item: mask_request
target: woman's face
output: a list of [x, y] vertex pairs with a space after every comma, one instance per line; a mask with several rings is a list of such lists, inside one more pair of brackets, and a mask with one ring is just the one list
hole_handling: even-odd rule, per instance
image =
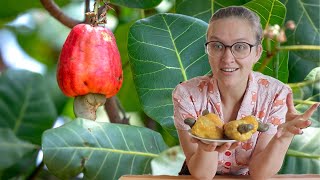
[[[217, 79], [219, 84], [223, 84], [224, 86], [229, 87], [236, 86], [243, 83], [247, 84], [248, 77], [252, 70], [253, 65], [258, 61], [261, 55], [262, 47], [259, 43], [259, 45], [252, 47], [250, 53], [247, 57], [239, 59], [235, 58], [232, 53], [230, 48], [226, 48], [225, 50], [219, 57], [215, 56], [208, 56], [210, 65], [215, 78]], [[230, 46], [237, 42], [245, 42], [254, 45], [257, 43], [256, 38], [256, 33], [252, 29], [250, 23], [246, 20], [230, 17], [232, 18], [227, 18], [216, 20], [210, 24], [207, 35], [208, 39], [207, 42], [212, 41], [218, 41], [222, 43], [227, 46]]]

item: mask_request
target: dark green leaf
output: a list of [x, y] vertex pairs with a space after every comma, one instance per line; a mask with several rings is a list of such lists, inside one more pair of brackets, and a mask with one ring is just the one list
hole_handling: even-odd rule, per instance
[[[319, 66], [320, 66], [320, 62], [317, 63], [309, 60], [305, 60], [300, 57], [294, 53], [292, 52], [290, 52], [289, 61], [289, 78], [288, 82], [292, 83], [297, 82], [303, 81], [309, 72], [313, 69]], [[301, 68], [302, 67], [304, 68]]]
[[196, 4], [193, 0], [176, 0], [175, 8], [177, 13], [186, 15], [201, 19], [202, 20], [208, 23], [212, 13], [223, 7], [225, 7], [233, 5], [242, 5], [251, 0], [227, 0], [229, 1], [223, 0], [214, 0], [216, 1], [208, 0], [198, 0]]
[[11, 129], [6, 129], [0, 128], [0, 170], [1, 170], [5, 169], [16, 163], [26, 154], [34, 150], [39, 148], [39, 146], [20, 140], [17, 138]]
[[141, 103], [146, 114], [150, 117], [155, 120], [167, 131], [177, 139], [176, 131], [173, 122], [173, 116], [172, 91], [178, 83], [189, 79], [196, 76], [207, 74], [211, 71], [208, 63], [207, 56], [204, 51], [205, 35], [207, 27], [207, 23], [196, 18], [183, 15], [173, 14], [158, 14], [145, 19], [140, 20], [133, 24], [129, 32], [128, 47], [129, 56], [135, 84]]
[[160, 134], [147, 128], [116, 124], [96, 122], [84, 119], [77, 119], [58, 128], [48, 130], [44, 133], [42, 145], [44, 156], [44, 161], [50, 172], [62, 179], [68, 179], [83, 172], [85, 179], [116, 179], [125, 174], [146, 174], [151, 173], [151, 168], [150, 163], [152, 159], [158, 156], [161, 152], [167, 148]]
[[41, 75], [24, 70], [9, 70], [0, 75], [0, 127], [12, 129], [15, 135], [22, 140], [31, 141], [32, 143], [40, 145], [41, 141], [41, 136], [44, 130], [52, 127], [53, 123], [57, 116], [55, 107], [49, 95], [46, 82]]
[[[287, 31], [288, 43], [286, 44], [293, 45], [320, 45], [320, 18], [319, 14], [320, 10], [320, 0], [309, 0], [305, 2], [298, 0], [294, 1], [286, 1], [287, 13], [286, 20], [292, 20], [296, 23], [296, 27], [294, 31]], [[311, 51], [306, 50], [302, 51], [290, 51], [303, 59], [319, 63], [320, 55], [319, 51]]]
[[21, 158], [17, 162], [17, 163], [11, 166], [3, 171], [0, 171], [0, 179], [25, 179], [26, 175], [28, 175], [30, 174], [36, 169], [37, 165], [37, 158], [39, 153], [39, 149], [35, 149], [37, 150], [32, 150], [32, 151], [26, 154]]
[[320, 174], [320, 150], [318, 141], [320, 134], [320, 128], [314, 128], [310, 127], [303, 130], [303, 135], [297, 135], [294, 139], [291, 144], [282, 168], [280, 173], [283, 174]]
[[160, 4], [162, 0], [112, 0], [110, 1], [112, 4], [121, 5], [119, 6], [124, 6], [132, 8], [134, 8], [147, 9], [152, 8]]
[[[260, 17], [261, 22], [263, 29], [267, 26], [270, 25], [274, 25], [279, 24], [277, 25], [282, 26], [284, 22], [286, 12], [286, 8], [285, 7], [282, 3], [277, 0], [254, 0], [249, 2], [244, 6], [252, 10], [257, 13]], [[283, 82], [287, 82], [289, 74], [288, 73], [288, 52], [279, 52], [277, 55], [272, 58], [267, 66], [263, 71], [264, 74], [274, 77], [278, 79]], [[254, 65], [254, 70], [256, 70], [260, 69], [261, 64], [265, 59], [267, 56], [265, 49], [266, 49], [266, 43], [264, 40], [263, 45], [264, 50], [261, 59]], [[278, 70], [275, 69], [275, 67], [278, 67]], [[274, 43], [272, 43], [272, 48], [274, 45]], [[278, 73], [277, 75], [274, 73]]]

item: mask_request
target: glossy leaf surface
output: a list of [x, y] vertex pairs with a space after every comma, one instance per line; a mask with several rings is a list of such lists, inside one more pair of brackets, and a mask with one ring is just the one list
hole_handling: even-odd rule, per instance
[[11, 129], [4, 129], [0, 128], [0, 171], [11, 166], [12, 165], [16, 163], [26, 154], [38, 148], [39, 148], [39, 146], [23, 141], [19, 140], [15, 135]]
[[44, 155], [44, 161], [50, 172], [63, 179], [67, 179], [76, 176], [83, 171], [85, 179], [116, 179], [125, 174], [146, 174], [151, 173], [150, 163], [152, 159], [158, 156], [163, 150], [167, 148], [160, 134], [151, 130], [146, 128], [117, 124], [96, 122], [84, 119], [75, 119], [75, 120], [60, 127], [48, 130], [44, 133], [42, 146]]
[[56, 109], [52, 101], [47, 88], [47, 85], [43, 77], [39, 74], [24, 70], [9, 70], [0, 75], [0, 126], [4, 128], [10, 128], [18, 138], [40, 145], [42, 132], [52, 127], [54, 121], [57, 117]]
[[146, 114], [159, 123], [167, 131], [173, 136], [177, 138], [176, 131], [173, 122], [173, 107], [171, 93], [177, 84], [196, 76], [207, 74], [210, 72], [210, 67], [204, 50], [205, 36], [207, 25], [204, 21], [184, 15], [172, 14], [158, 14], [148, 18], [140, 20], [133, 24], [129, 32], [128, 47], [129, 56], [135, 84], [142, 106]]
[[[306, 1], [298, 0], [293, 1], [284, 1], [287, 8], [287, 13], [286, 20], [292, 20], [296, 23], [296, 28], [292, 31], [287, 30], [288, 42], [289, 45], [320, 45], [320, 18], [319, 14], [320, 10], [320, 0], [310, 0]], [[303, 59], [319, 63], [320, 55], [319, 50], [314, 50], [312, 51], [291, 51], [295, 54]]]
[[225, 7], [233, 5], [242, 5], [250, 1], [251, 0], [213, 0], [215, 1], [209, 0], [198, 0], [196, 4], [194, 0], [176, 0], [175, 9], [176, 9], [176, 13], [190, 16], [201, 19], [202, 20], [206, 22], [209, 22], [209, 20], [212, 14], [219, 9]]

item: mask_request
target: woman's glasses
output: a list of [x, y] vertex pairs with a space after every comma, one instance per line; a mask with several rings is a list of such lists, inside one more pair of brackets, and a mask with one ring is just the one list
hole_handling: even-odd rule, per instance
[[258, 44], [253, 45], [245, 42], [237, 42], [233, 44], [230, 46], [224, 44], [218, 41], [210, 41], [205, 43], [206, 51], [207, 54], [213, 57], [222, 57], [225, 52], [226, 48], [229, 47], [234, 57], [238, 59], [242, 59], [248, 57], [251, 52], [251, 48], [257, 45]]

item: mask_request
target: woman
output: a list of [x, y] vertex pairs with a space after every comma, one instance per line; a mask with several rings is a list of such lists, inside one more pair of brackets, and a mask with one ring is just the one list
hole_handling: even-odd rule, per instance
[[[207, 32], [206, 50], [213, 75], [193, 78], [178, 85], [173, 92], [174, 114], [175, 125], [177, 129], [181, 146], [186, 156], [186, 162], [183, 169], [197, 179], [211, 179], [217, 174], [249, 175], [254, 179], [266, 179], [276, 174], [280, 169], [287, 150], [295, 134], [302, 134], [302, 129], [311, 125], [309, 118], [317, 108], [318, 104], [314, 105], [302, 115], [297, 114], [293, 104], [292, 94], [290, 88], [281, 82], [271, 77], [252, 71], [252, 67], [260, 58], [262, 51], [262, 30], [259, 17], [247, 8], [234, 6], [221, 9], [212, 16]], [[269, 130], [262, 133], [257, 132], [248, 140], [244, 142], [226, 143], [218, 147], [216, 143], [206, 144], [188, 135], [189, 126], [183, 123], [185, 118], [198, 118], [205, 109], [218, 115], [224, 123], [250, 115], [253, 115], [263, 122], [269, 124]]]

